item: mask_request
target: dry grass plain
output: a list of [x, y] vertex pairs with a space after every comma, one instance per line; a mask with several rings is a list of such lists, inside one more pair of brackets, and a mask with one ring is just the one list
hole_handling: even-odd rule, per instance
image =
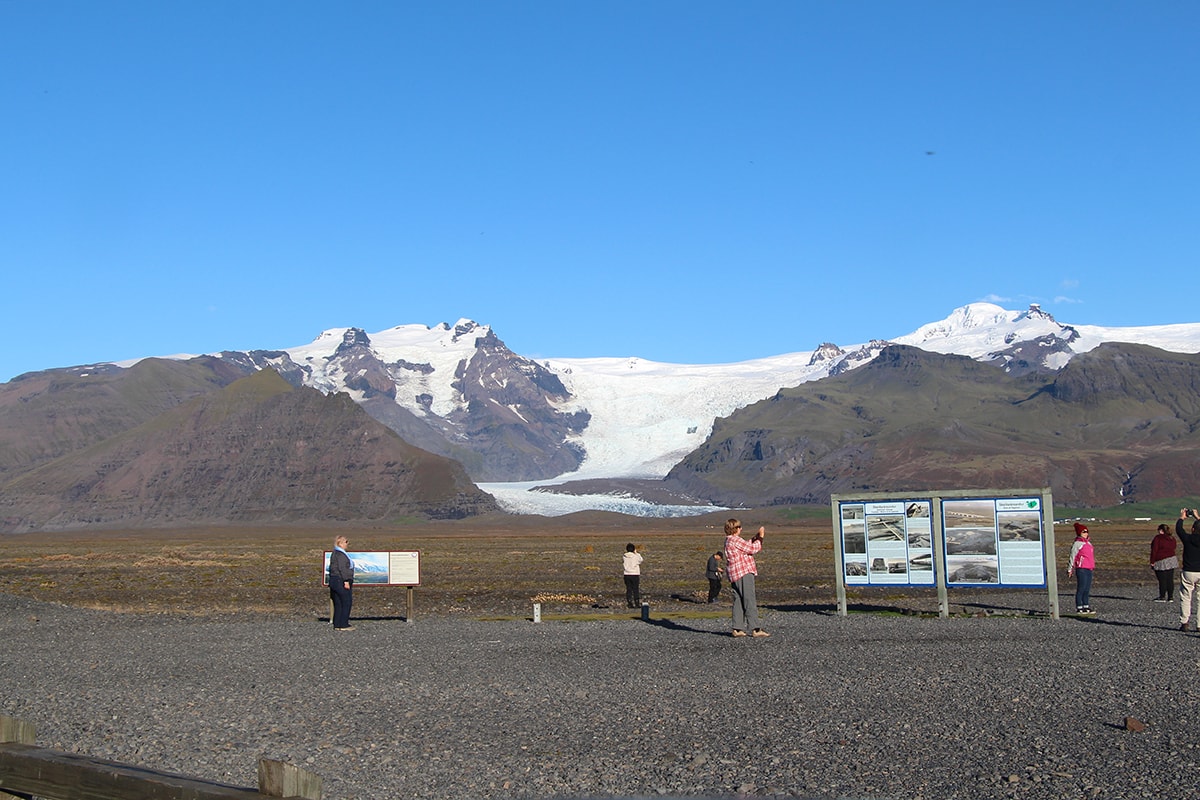
[[[645, 557], [641, 586], [655, 614], [726, 615], [728, 608], [697, 603], [707, 587], [703, 572], [708, 555], [721, 546], [724, 514], [682, 519], [648, 519], [589, 513], [565, 518], [497, 517], [456, 522], [412, 523], [397, 526], [239, 527], [167, 530], [109, 530], [0, 536], [0, 592], [81, 607], [118, 611], [191, 615], [241, 612], [325, 616], [329, 597], [322, 585], [323, 551], [331, 548], [335, 532], [350, 536], [352, 550], [420, 550], [422, 583], [415, 591], [415, 616], [461, 614], [477, 618], [530, 616], [535, 598], [541, 600], [543, 617], [626, 615], [620, 566], [625, 543], [635, 542]], [[815, 511], [800, 518], [771, 511], [737, 513], [749, 530], [765, 524], [768, 534], [760, 562], [759, 601], [762, 606], [833, 606], [835, 598], [832, 531], [828, 512]], [[1142, 585], [1155, 592], [1147, 555], [1154, 523], [1090, 523], [1097, 554], [1096, 592], [1108, 585]], [[937, 611], [936, 593], [927, 589], [871, 588], [850, 591], [851, 602]], [[359, 586], [355, 592], [355, 617], [397, 617], [406, 613], [404, 588]], [[1065, 578], [1065, 561], [1073, 535], [1069, 525], [1056, 525], [1060, 591], [1074, 590]], [[951, 590], [951, 603], [978, 599], [975, 593]], [[1033, 594], [1029, 608], [1045, 608], [1045, 602]]]

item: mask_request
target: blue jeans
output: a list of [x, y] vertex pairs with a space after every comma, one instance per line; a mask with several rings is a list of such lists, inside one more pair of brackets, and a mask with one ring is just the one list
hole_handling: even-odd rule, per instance
[[1090, 607], [1090, 594], [1093, 577], [1093, 570], [1085, 568], [1077, 568], [1075, 572], [1077, 583], [1076, 595], [1075, 596], [1077, 609]]

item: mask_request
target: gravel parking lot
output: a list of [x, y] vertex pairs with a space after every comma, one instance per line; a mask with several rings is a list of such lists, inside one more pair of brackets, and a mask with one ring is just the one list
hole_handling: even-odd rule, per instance
[[[1195, 796], [1200, 752], [1194, 724], [1200, 635], [1179, 632], [1176, 606], [1154, 603], [1142, 588], [1094, 594], [1098, 617], [1053, 619], [1023, 612], [1046, 604], [1038, 595], [990, 595], [962, 607], [987, 616], [942, 618], [870, 612], [840, 618], [824, 605], [764, 608], [770, 639], [733, 639], [726, 619], [609, 619], [591, 622], [482, 621], [453, 615], [356, 621], [354, 632], [336, 632], [320, 619], [262, 615], [185, 618], [92, 611], [0, 595], [0, 712], [35, 722], [40, 745], [251, 787], [259, 756], [294, 762], [323, 776], [327, 798], [521, 798], [677, 795], [830, 798], [1155, 798]], [[1125, 727], [1128, 716], [1146, 725], [1140, 732]]]

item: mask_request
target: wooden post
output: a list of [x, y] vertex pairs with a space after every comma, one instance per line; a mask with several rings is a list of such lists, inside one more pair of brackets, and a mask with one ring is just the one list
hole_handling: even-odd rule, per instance
[[1055, 620], [1060, 619], [1060, 609], [1058, 593], [1053, 504], [1052, 492], [1050, 487], [1043, 487], [1042, 492], [1043, 514], [1043, 562], [1045, 566], [1050, 613], [1051, 618]]
[[413, 621], [414, 609], [414, 588], [408, 585], [406, 595], [407, 605], [406, 618], [406, 622], [410, 623]]
[[288, 798], [304, 798], [304, 800], [321, 800], [322, 790], [322, 781], [320, 776], [299, 767], [276, 760], [260, 759], [258, 765], [259, 792], [269, 797]]
[[35, 744], [36, 730], [34, 723], [4, 715], [0, 715], [0, 743]]
[[18, 796], [31, 796], [56, 800], [261, 800], [264, 796], [254, 789], [236, 787], [164, 772], [137, 766], [23, 744], [0, 744], [0, 786]]
[[[31, 722], [0, 714], [0, 743], [12, 743], [34, 745], [36, 736], [36, 726]], [[0, 800], [26, 800], [33, 796], [26, 794], [13, 794], [0, 790]]]

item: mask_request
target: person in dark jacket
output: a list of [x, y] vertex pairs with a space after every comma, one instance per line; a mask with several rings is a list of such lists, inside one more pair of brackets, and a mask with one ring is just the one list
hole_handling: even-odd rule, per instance
[[1189, 516], [1196, 517], [1196, 509], [1180, 509], [1180, 516], [1176, 523], [1175, 531], [1182, 544], [1182, 564], [1181, 581], [1179, 593], [1181, 609], [1180, 618], [1180, 628], [1183, 632], [1191, 629], [1193, 599], [1197, 592], [1197, 585], [1200, 581], [1200, 518], [1196, 519], [1188, 533], [1185, 529], [1185, 521]]
[[335, 538], [335, 548], [331, 555], [329, 570], [329, 586], [333, 606], [332, 623], [335, 630], [343, 631], [354, 630], [349, 621], [352, 604], [352, 588], [354, 577], [353, 564], [346, 550], [349, 543], [347, 537], [340, 535]]
[[1176, 556], [1176, 542], [1167, 524], [1158, 524], [1156, 534], [1152, 540], [1150, 550], [1150, 563], [1158, 582], [1159, 590], [1159, 595], [1155, 602], [1169, 602], [1173, 600], [1174, 592], [1174, 576], [1178, 563]]
[[721, 583], [724, 572], [722, 565], [723, 554], [720, 550], [712, 554], [707, 561], [706, 570], [706, 576], [709, 582], [708, 603], [714, 603], [718, 599], [721, 589]]

